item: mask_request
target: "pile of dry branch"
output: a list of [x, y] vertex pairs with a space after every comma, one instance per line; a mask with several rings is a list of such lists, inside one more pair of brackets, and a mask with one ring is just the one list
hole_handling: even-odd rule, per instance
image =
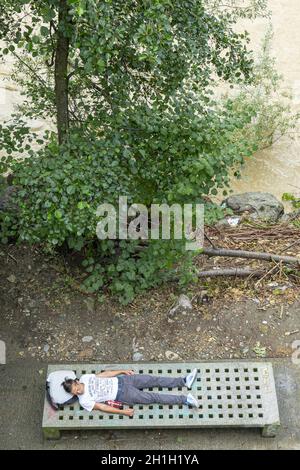
[[[279, 225], [268, 227], [250, 225], [237, 228], [222, 228], [222, 230], [215, 227], [207, 226], [205, 232], [205, 245], [200, 257], [204, 255], [208, 257], [222, 257], [227, 262], [214, 265], [212, 269], [200, 269], [198, 272], [199, 277], [235, 276], [242, 277], [257, 277], [261, 280], [282, 271], [295, 278], [300, 279], [300, 228], [283, 225]], [[247, 260], [247, 264], [232, 266], [232, 258], [243, 260]], [[255, 268], [251, 264], [251, 260], [257, 260], [262, 263], [255, 263]], [[231, 260], [230, 265], [228, 265], [228, 260]], [[260, 249], [267, 248], [267, 251]]]

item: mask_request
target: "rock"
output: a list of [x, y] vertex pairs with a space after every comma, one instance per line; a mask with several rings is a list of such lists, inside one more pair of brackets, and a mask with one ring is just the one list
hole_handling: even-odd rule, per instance
[[50, 347], [49, 344], [45, 344], [43, 348], [43, 350], [46, 354], [48, 352]]
[[82, 342], [87, 342], [87, 343], [92, 341], [93, 339], [93, 337], [91, 336], [85, 336], [82, 338]]
[[249, 351], [249, 349], [250, 348], [246, 347], [242, 349], [242, 354], [244, 354], [244, 355], [248, 353]]
[[143, 354], [139, 352], [135, 352], [132, 357], [132, 360], [135, 361], [143, 361], [144, 359], [144, 358]]
[[275, 222], [283, 215], [284, 211], [283, 204], [279, 201], [271, 193], [255, 192], [249, 192], [230, 196], [222, 202], [222, 206], [230, 208], [235, 214], [241, 214], [245, 212], [249, 212], [249, 218], [256, 220], [262, 220], [270, 222]]
[[223, 219], [218, 220], [215, 224], [216, 227], [220, 229], [225, 228], [229, 228], [230, 226], [227, 220], [227, 218], [223, 218]]
[[215, 225], [219, 228], [227, 228], [234, 227], [238, 226], [241, 220], [241, 217], [235, 216], [228, 216], [218, 221]]
[[11, 276], [7, 277], [7, 280], [11, 283], [15, 283], [16, 282], [16, 278], [15, 275], [11, 274], [13, 275], [9, 275]]
[[177, 302], [175, 306], [171, 308], [168, 314], [169, 316], [173, 316], [177, 314], [178, 313], [186, 313], [187, 310], [192, 310], [193, 307], [192, 306], [191, 302], [187, 296], [185, 295], [180, 295]]
[[287, 223], [289, 223], [295, 220], [300, 219], [300, 209], [298, 209], [296, 210], [291, 212], [283, 215], [280, 220], [280, 222]]
[[167, 351], [166, 350], [165, 355], [168, 360], [176, 360], [180, 359], [180, 356], [176, 353], [175, 353], [172, 351]]
[[79, 352], [78, 357], [81, 359], [88, 359], [93, 357], [94, 355], [94, 353], [92, 349], [86, 349], [84, 350]]

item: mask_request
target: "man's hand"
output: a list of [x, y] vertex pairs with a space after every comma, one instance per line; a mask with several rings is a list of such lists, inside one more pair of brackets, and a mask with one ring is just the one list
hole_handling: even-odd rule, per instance
[[134, 411], [130, 408], [128, 408], [125, 410], [121, 410], [112, 406], [107, 405], [104, 403], [95, 403], [93, 410], [103, 411], [104, 413], [108, 413], [116, 415], [134, 416], [133, 415]]
[[129, 408], [130, 409], [123, 410], [123, 414], [126, 416], [133, 416], [134, 414], [134, 410]]
[[124, 374], [127, 375], [133, 375], [136, 373], [132, 370], [125, 370], [121, 372]]
[[114, 407], [101, 403], [95, 403], [93, 410], [98, 410], [106, 413], [123, 415], [128, 416], [133, 416], [134, 414], [134, 410], [129, 408], [130, 409], [118, 409]]

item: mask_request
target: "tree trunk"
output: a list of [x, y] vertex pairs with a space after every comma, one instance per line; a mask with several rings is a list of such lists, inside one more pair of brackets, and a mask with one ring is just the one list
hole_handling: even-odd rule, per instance
[[67, 33], [68, 23], [68, 7], [67, 0], [59, 0], [58, 22], [57, 41], [55, 55], [55, 90], [56, 106], [57, 120], [58, 140], [59, 144], [62, 144], [66, 138], [68, 132], [69, 124], [68, 99], [68, 72], [69, 38]]

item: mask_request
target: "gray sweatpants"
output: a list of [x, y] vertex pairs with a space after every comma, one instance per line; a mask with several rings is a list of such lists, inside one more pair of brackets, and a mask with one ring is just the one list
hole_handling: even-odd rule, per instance
[[184, 395], [164, 394], [147, 391], [143, 391], [144, 388], [161, 387], [170, 388], [181, 387], [185, 387], [185, 383], [182, 377], [177, 378], [171, 377], [163, 377], [140, 374], [126, 376], [118, 377], [119, 388], [116, 400], [128, 405], [141, 404], [149, 404], [156, 403], [173, 405], [171, 404], [184, 404], [188, 396]]

